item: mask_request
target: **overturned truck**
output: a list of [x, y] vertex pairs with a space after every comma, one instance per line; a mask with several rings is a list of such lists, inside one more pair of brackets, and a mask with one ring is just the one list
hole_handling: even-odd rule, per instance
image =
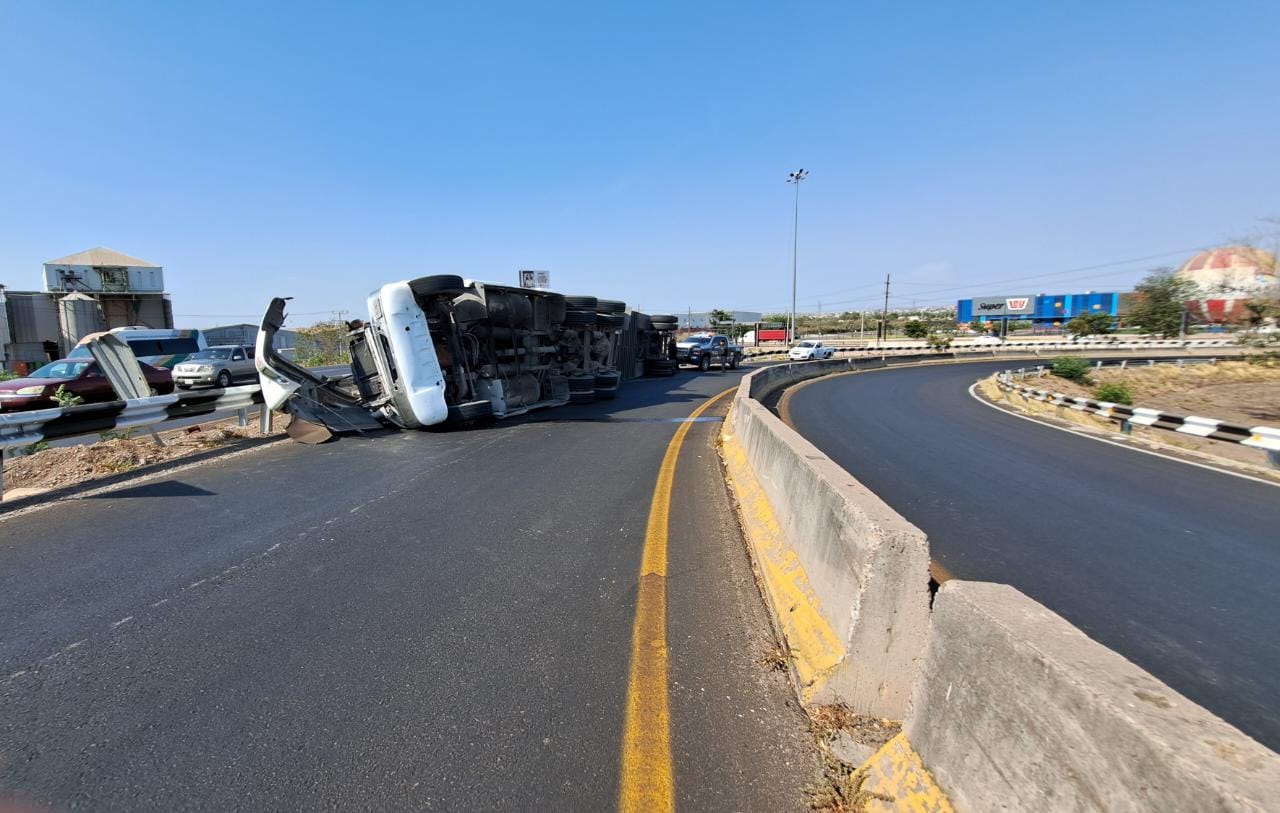
[[339, 376], [320, 375], [283, 357], [274, 348], [274, 336], [284, 324], [286, 299], [274, 299], [265, 314], [258, 337], [256, 363], [267, 407], [293, 415], [289, 433], [300, 440], [321, 441], [336, 432], [369, 430], [387, 424], [409, 429], [514, 416], [534, 409], [615, 397], [622, 381], [642, 375], [672, 375], [676, 317], [629, 312], [624, 302], [483, 283], [451, 275], [437, 275], [384, 285], [368, 297], [368, 321], [349, 323], [350, 372]]

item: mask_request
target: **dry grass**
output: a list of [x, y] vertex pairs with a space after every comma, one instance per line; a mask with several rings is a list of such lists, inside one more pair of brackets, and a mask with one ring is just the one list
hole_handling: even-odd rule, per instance
[[891, 802], [893, 798], [867, 791], [863, 788], [868, 776], [866, 768], [851, 765], [836, 757], [831, 751], [830, 744], [840, 733], [846, 733], [855, 740], [877, 750], [901, 731], [901, 722], [856, 714], [844, 703], [809, 706], [810, 730], [818, 742], [822, 758], [822, 778], [805, 791], [810, 809], [830, 813], [850, 813], [864, 810], [868, 802], [874, 799]]
[[178, 459], [219, 447], [237, 445], [248, 439], [260, 436], [255, 427], [242, 428], [223, 424], [206, 424], [163, 433], [165, 446], [157, 446], [150, 436], [115, 437], [90, 444], [45, 449], [34, 454], [5, 460], [5, 485], [9, 488], [29, 488], [46, 489], [59, 488], [160, 463]]
[[776, 645], [760, 659], [756, 662], [772, 671], [787, 671], [791, 656], [781, 645]]
[[896, 797], [867, 790], [863, 787], [869, 776], [869, 766], [854, 768], [828, 754], [823, 754], [823, 780], [806, 790], [806, 800], [810, 809], [827, 813], [863, 813], [867, 808], [868, 803], [875, 800], [893, 803]]

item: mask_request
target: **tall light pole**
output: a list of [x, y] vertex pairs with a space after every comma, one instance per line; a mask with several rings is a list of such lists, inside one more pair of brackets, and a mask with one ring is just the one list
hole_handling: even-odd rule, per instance
[[800, 183], [807, 178], [809, 173], [802, 168], [796, 171], [789, 173], [787, 182], [795, 185], [795, 201], [793, 235], [793, 268], [791, 317], [789, 341], [793, 343], [796, 339], [796, 302], [798, 255], [798, 214]]

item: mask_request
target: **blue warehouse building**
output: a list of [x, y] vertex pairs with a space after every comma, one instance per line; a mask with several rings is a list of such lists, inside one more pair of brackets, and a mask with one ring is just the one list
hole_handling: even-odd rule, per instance
[[1105, 313], [1118, 316], [1120, 294], [1112, 292], [1102, 293], [1089, 293], [1052, 295], [1048, 294], [974, 298], [959, 300], [957, 304], [957, 323], [968, 323], [977, 320], [982, 322], [995, 321], [1031, 321], [1035, 327], [1051, 327], [1064, 324], [1075, 316], [1090, 313]]

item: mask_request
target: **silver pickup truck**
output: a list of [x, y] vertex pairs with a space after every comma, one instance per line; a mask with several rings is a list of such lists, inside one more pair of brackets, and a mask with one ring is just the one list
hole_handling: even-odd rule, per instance
[[199, 386], [230, 387], [237, 383], [257, 383], [257, 371], [254, 365], [253, 350], [239, 345], [209, 347], [192, 354], [173, 368], [172, 375], [175, 385], [182, 390]]

